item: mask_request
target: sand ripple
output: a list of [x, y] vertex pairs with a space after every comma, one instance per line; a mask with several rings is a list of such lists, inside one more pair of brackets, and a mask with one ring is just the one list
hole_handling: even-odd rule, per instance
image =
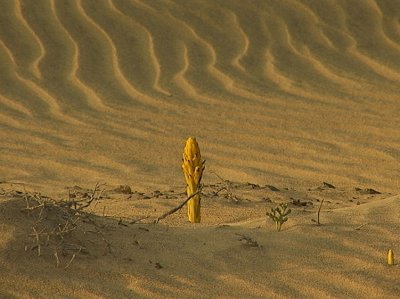
[[60, 1], [51, 0], [37, 1], [15, 0], [3, 2], [0, 14], [0, 135], [1, 139], [0, 176], [2, 180], [28, 182], [47, 186], [81, 182], [92, 183], [98, 180], [114, 183], [127, 183], [144, 186], [182, 184], [179, 162], [184, 140], [189, 135], [197, 136], [209, 168], [232, 180], [263, 183], [304, 185], [326, 180], [339, 185], [375, 187], [392, 192], [398, 183], [400, 88], [400, 6], [394, 1], [326, 1], [322, 3], [304, 0], [268, 1], [121, 1], [114, 0]]

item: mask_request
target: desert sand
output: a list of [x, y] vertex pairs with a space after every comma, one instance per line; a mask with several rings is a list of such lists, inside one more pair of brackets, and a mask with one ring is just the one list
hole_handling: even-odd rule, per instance
[[[156, 1], [134, 0], [8, 0], [0, 2], [0, 298], [397, 298], [400, 294], [400, 233], [400, 2], [388, 0], [240, 0], [164, 0]], [[32, 229], [39, 216], [55, 228], [66, 219], [62, 214], [39, 214], [41, 209], [27, 210], [38, 198], [58, 202], [88, 198], [97, 182], [102, 190], [86, 209], [93, 222], [77, 221], [78, 229], [65, 236], [67, 242], [79, 243], [82, 250], [70, 250], [65, 254], [51, 242], [41, 246], [40, 257]], [[185, 208], [155, 223], [158, 217], [185, 200], [185, 183], [181, 168], [183, 146], [189, 136], [196, 137], [206, 164], [203, 179], [201, 224], [188, 223]], [[279, 233], [265, 212], [281, 203], [286, 203], [293, 211]], [[387, 265], [386, 256], [389, 248], [395, 252], [395, 266]], [[321, 200], [320, 226], [316, 222]], [[95, 235], [85, 232], [96, 229]]]

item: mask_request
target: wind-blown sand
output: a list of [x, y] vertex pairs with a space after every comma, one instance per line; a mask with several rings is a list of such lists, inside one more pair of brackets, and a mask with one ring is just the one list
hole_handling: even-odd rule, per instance
[[[390, 248], [400, 257], [400, 183], [400, 3], [388, 0], [365, 0], [187, 1], [101, 0], [63, 1], [49, 0], [33, 1], [0, 1], [0, 298], [63, 298], [212, 297], [233, 298], [256, 297], [346, 297], [395, 298], [400, 294], [398, 265], [386, 266], [386, 252]], [[56, 268], [52, 252], [38, 257], [35, 250], [24, 251], [31, 232], [32, 219], [19, 211], [25, 206], [24, 194], [38, 192], [58, 199], [67, 198], [72, 187], [92, 188], [96, 182], [108, 183], [104, 194], [91, 209], [100, 216], [106, 215], [106, 234], [115, 252], [103, 256], [102, 249], [77, 256], [67, 269]], [[185, 184], [180, 166], [184, 143], [188, 136], [196, 136], [206, 163], [201, 225], [187, 224], [185, 209], [164, 219], [158, 225], [150, 224], [154, 219], [184, 200]], [[288, 202], [293, 211], [279, 234], [264, 213], [281, 202]], [[131, 185], [132, 195], [111, 191], [120, 185]], [[320, 201], [325, 198], [319, 227], [314, 222]], [[133, 224], [117, 224], [120, 217], [127, 219], [145, 218]], [[258, 246], [250, 246], [243, 236], [257, 242]], [[368, 189], [378, 190], [382, 194], [372, 194]], [[333, 184], [337, 188], [330, 188], [322, 182]], [[222, 183], [218, 176], [232, 183]], [[229, 190], [217, 191], [229, 185]]]

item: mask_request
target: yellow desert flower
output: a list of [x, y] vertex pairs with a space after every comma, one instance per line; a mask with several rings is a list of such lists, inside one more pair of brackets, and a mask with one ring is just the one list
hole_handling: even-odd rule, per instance
[[394, 265], [394, 254], [392, 250], [391, 249], [388, 251], [387, 262], [388, 260], [388, 265]]
[[[199, 191], [202, 176], [205, 166], [205, 161], [201, 159], [200, 149], [197, 142], [195, 138], [189, 138], [187, 139], [183, 154], [183, 161], [182, 168], [185, 178], [187, 185], [187, 196], [189, 197]], [[200, 194], [197, 194], [188, 201], [188, 218], [190, 222], [195, 223], [199, 223], [201, 218], [200, 213]]]

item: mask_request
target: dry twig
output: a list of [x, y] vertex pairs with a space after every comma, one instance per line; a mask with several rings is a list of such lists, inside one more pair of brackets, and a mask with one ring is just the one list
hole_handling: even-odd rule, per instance
[[[101, 186], [98, 182], [88, 195], [86, 192], [82, 197], [78, 198], [69, 191], [68, 200], [64, 201], [56, 201], [50, 198], [42, 196], [38, 193], [30, 194], [26, 192], [16, 193], [26, 201], [26, 207], [21, 210], [24, 212], [36, 216], [32, 225], [32, 233], [28, 235], [33, 239], [33, 244], [30, 249], [32, 250], [37, 249], [38, 256], [42, 256], [44, 247], [54, 246], [54, 251], [53, 255], [56, 261], [56, 267], [60, 267], [62, 262], [59, 255], [59, 249], [64, 257], [68, 251], [73, 252], [71, 257], [64, 268], [67, 269], [73, 262], [79, 253], [86, 251], [86, 246], [66, 242], [72, 238], [71, 234], [78, 230], [84, 235], [86, 232], [83, 227], [89, 225], [95, 228], [97, 234], [106, 245], [108, 252], [111, 252], [111, 243], [106, 240], [103, 233], [100, 228], [104, 227], [95, 222], [91, 214], [85, 211], [92, 203], [100, 198], [104, 190], [100, 190]], [[78, 242], [84, 242], [84, 240]]]
[[174, 213], [181, 209], [190, 199], [200, 193], [201, 193], [202, 187], [201, 185], [199, 189], [199, 190], [190, 196], [185, 199], [181, 204], [165, 213], [156, 219], [154, 222], [156, 224], [161, 220]]
[[359, 230], [365, 226], [369, 224], [367, 223], [365, 223], [361, 225], [356, 228], [355, 229], [355, 230]]
[[233, 202], [238, 203], [242, 200], [235, 195], [233, 193], [231, 190], [231, 185], [232, 185], [231, 181], [227, 180], [226, 180], [219, 175], [215, 172], [213, 171], [209, 171], [219, 178], [224, 185], [224, 186], [215, 192], [216, 196], [217, 195], [222, 191], [226, 191], [226, 193], [225, 197], [230, 200], [235, 201]]
[[74, 260], [76, 256], [76, 255], [80, 253], [82, 249], [82, 247], [80, 247], [78, 251], [72, 255], [71, 259], [70, 260], [66, 266], [65, 265], [64, 269], [67, 269], [71, 264]]
[[240, 237], [239, 240], [240, 241], [245, 241], [245, 243], [244, 243], [246, 246], [253, 247], [261, 248], [262, 246], [258, 244], [258, 242], [247, 236], [237, 233], [235, 234]]
[[322, 199], [318, 210], [317, 217], [317, 225], [320, 225], [320, 213], [322, 206], [323, 203], [325, 199]]

